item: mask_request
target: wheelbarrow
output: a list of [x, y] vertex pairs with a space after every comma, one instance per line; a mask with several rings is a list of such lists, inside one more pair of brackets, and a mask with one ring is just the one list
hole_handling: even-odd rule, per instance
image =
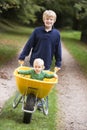
[[[58, 79], [54, 78], [49, 78], [51, 79], [46, 78], [45, 77], [43, 81], [42, 81], [34, 79], [32, 79], [31, 80], [30, 75], [28, 75], [18, 74], [18, 70], [27, 70], [32, 69], [31, 67], [21, 66], [19, 67], [14, 70], [14, 74], [17, 87], [18, 91], [14, 99], [13, 104], [13, 108], [16, 108], [20, 102], [21, 104], [22, 102], [22, 109], [24, 113], [23, 122], [26, 123], [30, 123], [32, 118], [32, 114], [37, 110], [39, 102], [41, 102], [42, 110], [44, 115], [48, 115], [48, 96], [54, 86], [58, 83]], [[51, 74], [55, 72], [43, 70], [47, 73], [51, 73]]]

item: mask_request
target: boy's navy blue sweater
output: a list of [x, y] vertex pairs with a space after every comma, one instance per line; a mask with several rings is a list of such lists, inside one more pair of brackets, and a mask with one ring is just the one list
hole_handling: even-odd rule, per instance
[[30, 60], [31, 67], [33, 64], [33, 62], [35, 58], [42, 58], [44, 61], [45, 65], [45, 69], [50, 69], [50, 68], [52, 61], [54, 55], [55, 57], [55, 66], [60, 67], [61, 67], [61, 59], [62, 61], [61, 54], [61, 45], [60, 34], [58, 30], [53, 28], [51, 31], [47, 32], [45, 30], [44, 26], [36, 28], [27, 42], [24, 47], [19, 57], [19, 60], [24, 60], [26, 56], [28, 56], [32, 48], [32, 50]]

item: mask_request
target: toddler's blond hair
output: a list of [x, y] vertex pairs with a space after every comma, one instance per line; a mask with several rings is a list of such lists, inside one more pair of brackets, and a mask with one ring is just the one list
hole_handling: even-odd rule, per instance
[[52, 10], [47, 10], [43, 12], [43, 22], [46, 16], [47, 17], [53, 17], [55, 22], [57, 17], [57, 16], [55, 12]]
[[36, 58], [33, 63], [33, 65], [38, 64], [38, 63], [42, 66], [44, 67], [44, 63], [43, 59], [39, 58]]

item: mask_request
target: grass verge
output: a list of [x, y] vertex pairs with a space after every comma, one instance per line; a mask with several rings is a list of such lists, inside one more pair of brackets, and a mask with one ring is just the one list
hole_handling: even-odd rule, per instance
[[23, 27], [16, 25], [5, 22], [3, 23], [4, 22], [0, 22], [0, 29], [1, 27], [0, 32], [0, 66], [6, 63], [16, 56], [16, 55], [20, 49], [20, 47], [21, 49], [24, 43], [25, 43], [28, 38], [30, 34], [33, 30], [33, 28], [25, 27]]

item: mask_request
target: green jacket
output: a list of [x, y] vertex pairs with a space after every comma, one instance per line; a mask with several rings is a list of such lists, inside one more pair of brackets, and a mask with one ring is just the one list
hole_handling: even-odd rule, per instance
[[31, 80], [32, 79], [43, 80], [45, 78], [53, 78], [54, 76], [54, 74], [49, 74], [43, 71], [42, 70], [40, 74], [36, 74], [36, 72], [32, 69], [30, 70], [19, 70], [18, 72], [19, 74], [30, 75]]

